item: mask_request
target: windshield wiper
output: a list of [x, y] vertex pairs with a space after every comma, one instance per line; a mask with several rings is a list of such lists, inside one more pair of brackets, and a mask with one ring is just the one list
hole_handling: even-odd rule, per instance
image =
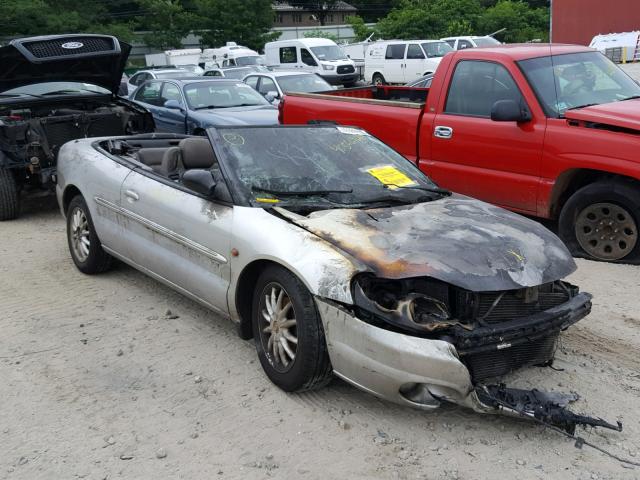
[[592, 106], [601, 105], [598, 103], [588, 103], [586, 104], [580, 105], [573, 107], [567, 108], [565, 111], [580, 109]]
[[394, 184], [387, 183], [382, 186], [388, 189], [392, 187], [402, 189], [409, 189], [418, 190], [441, 195], [445, 196], [449, 196], [453, 193], [451, 191], [437, 187], [412, 186], [411, 185], [405, 186]]
[[623, 101], [635, 99], [640, 99], [640, 95], [631, 95], [631, 96], [621, 99], [618, 101]]
[[334, 189], [314, 190], [292, 191], [286, 191], [274, 190], [265, 188], [258, 186], [252, 185], [252, 190], [266, 193], [279, 196], [316, 196], [327, 195], [333, 193], [352, 193], [354, 189]]
[[211, 109], [220, 108], [220, 107], [213, 105], [209, 105], [207, 106], [203, 106], [194, 108], [194, 110]]
[[22, 96], [29, 96], [37, 98], [42, 98], [42, 95], [27, 93], [2, 93], [4, 94], [0, 94], [0, 97], [4, 98], [8, 98]]
[[65, 89], [49, 92], [44, 93], [41, 95], [53, 95], [71, 93], [77, 93], [88, 92], [94, 94], [98, 94], [101, 92], [97, 92], [92, 90], [82, 88], [80, 89]]

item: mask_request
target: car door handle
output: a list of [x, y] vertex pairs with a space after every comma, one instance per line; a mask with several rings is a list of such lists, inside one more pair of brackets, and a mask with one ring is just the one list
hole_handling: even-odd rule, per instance
[[125, 196], [134, 201], [140, 200], [138, 199], [140, 198], [139, 195], [134, 191], [130, 190], [126, 190], [125, 192]]
[[453, 130], [451, 127], [443, 126], [436, 126], [434, 130], [434, 136], [440, 138], [447, 139], [451, 138], [453, 134]]

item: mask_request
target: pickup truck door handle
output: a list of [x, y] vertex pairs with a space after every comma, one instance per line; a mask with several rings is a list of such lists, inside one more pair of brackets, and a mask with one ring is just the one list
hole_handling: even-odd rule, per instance
[[140, 197], [139, 196], [135, 191], [130, 190], [126, 190], [125, 192], [125, 196], [127, 196], [130, 200], [131, 201], [135, 201], [139, 200]]
[[451, 138], [453, 134], [453, 130], [451, 127], [443, 126], [436, 126], [434, 130], [434, 136], [440, 138], [447, 139]]

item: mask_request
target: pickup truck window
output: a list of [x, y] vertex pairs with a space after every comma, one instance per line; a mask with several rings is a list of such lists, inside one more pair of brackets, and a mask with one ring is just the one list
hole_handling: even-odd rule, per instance
[[547, 116], [552, 117], [561, 117], [566, 110], [623, 100], [640, 95], [640, 87], [619, 68], [603, 55], [597, 52], [585, 52], [536, 58], [517, 62], [534, 90]]
[[385, 57], [385, 59], [404, 59], [404, 55], [406, 44], [392, 44], [387, 46]]
[[496, 101], [509, 99], [518, 102], [522, 101], [522, 96], [514, 80], [505, 68], [497, 63], [484, 61], [460, 61], [455, 68], [448, 94], [445, 109], [445, 113], [489, 118], [491, 114], [491, 108]]

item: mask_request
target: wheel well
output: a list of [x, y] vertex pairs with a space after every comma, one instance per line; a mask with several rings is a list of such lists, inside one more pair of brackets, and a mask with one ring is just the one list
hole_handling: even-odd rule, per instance
[[268, 260], [257, 260], [247, 265], [240, 274], [237, 284], [235, 298], [236, 308], [240, 318], [239, 333], [240, 337], [244, 339], [249, 339], [253, 337], [252, 324], [251, 324], [253, 301], [254, 287], [260, 274], [270, 265], [280, 265], [279, 263]]
[[604, 171], [588, 169], [572, 169], [564, 172], [560, 174], [555, 183], [551, 198], [550, 207], [551, 218], [557, 218], [563, 206], [570, 197], [578, 190], [590, 184], [603, 180], [618, 180], [639, 183], [635, 178]]
[[65, 188], [62, 201], [63, 203], [63, 209], [65, 216], [68, 209], [69, 204], [74, 197], [81, 194], [79, 189], [73, 185], [70, 185]]

